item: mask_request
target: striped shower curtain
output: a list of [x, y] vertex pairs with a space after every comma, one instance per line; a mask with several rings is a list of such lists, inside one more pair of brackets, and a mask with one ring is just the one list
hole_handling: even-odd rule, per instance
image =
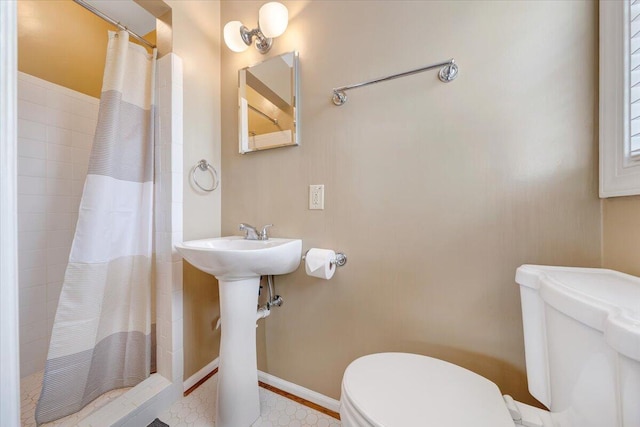
[[36, 410], [37, 424], [51, 421], [76, 412], [102, 394], [112, 389], [133, 386], [149, 376], [151, 347], [150, 293], [152, 261], [153, 177], [153, 106], [155, 62], [156, 51], [150, 56], [143, 47], [128, 42], [128, 33], [110, 31], [97, 127], [79, 212], [78, 221], [55, 318], [40, 398]]

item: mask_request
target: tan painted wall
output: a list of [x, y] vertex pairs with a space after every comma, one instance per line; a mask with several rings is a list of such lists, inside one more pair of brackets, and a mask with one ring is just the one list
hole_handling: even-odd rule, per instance
[[[220, 5], [219, 1], [183, 1], [173, 0], [167, 2], [172, 9], [173, 51], [183, 59], [184, 93], [184, 145], [183, 156], [184, 176], [183, 198], [184, 202], [183, 225], [183, 236], [185, 240], [220, 236], [220, 197], [222, 186], [214, 192], [205, 194], [195, 190], [189, 179], [191, 168], [201, 159], [206, 159], [220, 172]], [[215, 322], [219, 314], [217, 284], [214, 277], [197, 270], [185, 262], [184, 271], [184, 330], [184, 375], [186, 379], [217, 357], [219, 346], [219, 331], [214, 331]]]
[[[439, 357], [469, 368], [497, 382], [504, 392], [527, 401], [519, 290], [514, 281], [515, 268], [524, 263], [600, 266], [600, 205], [597, 195], [597, 2], [379, 1], [287, 1], [291, 24], [268, 55], [299, 49], [301, 68], [301, 146], [242, 155], [237, 153], [237, 70], [265, 59], [252, 48], [240, 55], [222, 48], [223, 234], [236, 234], [239, 221], [260, 225], [273, 222], [272, 236], [302, 237], [304, 250], [313, 247], [340, 249], [348, 254], [349, 262], [328, 282], [306, 277], [304, 269], [277, 279], [277, 290], [286, 300], [266, 321], [266, 364], [269, 373], [338, 399], [342, 372], [353, 359], [370, 352], [409, 351]], [[443, 85], [433, 71], [353, 91], [346, 106], [336, 107], [330, 103], [331, 88], [413, 68], [453, 57], [461, 64], [457, 81]], [[222, 23], [238, 19], [253, 28], [261, 1], [222, 1]], [[325, 184], [325, 211], [308, 211], [308, 185]]]
[[616, 197], [603, 200], [603, 266], [638, 276], [640, 276], [640, 196]]
[[[70, 0], [19, 0], [18, 5], [18, 24], [19, 45], [18, 68], [23, 72], [94, 97], [100, 98], [107, 45], [107, 30], [116, 31], [115, 27]], [[155, 43], [155, 31], [145, 36], [150, 42]], [[138, 43], [132, 37], [131, 42]]]

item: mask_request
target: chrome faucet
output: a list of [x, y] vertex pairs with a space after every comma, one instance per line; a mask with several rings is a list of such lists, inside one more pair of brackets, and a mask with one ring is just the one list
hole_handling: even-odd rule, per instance
[[273, 226], [273, 224], [268, 224], [263, 227], [261, 232], [258, 232], [256, 228], [248, 224], [241, 223], [239, 227], [239, 231], [246, 231], [245, 239], [250, 240], [269, 240], [267, 229], [268, 228]]

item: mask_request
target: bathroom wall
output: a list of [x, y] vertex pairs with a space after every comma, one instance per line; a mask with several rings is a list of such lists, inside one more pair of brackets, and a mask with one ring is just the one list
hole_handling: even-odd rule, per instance
[[634, 275], [640, 276], [640, 228], [639, 224], [640, 212], [640, 196], [607, 198], [603, 200], [603, 267], [617, 270]]
[[97, 98], [100, 97], [107, 45], [106, 34], [108, 30], [115, 31], [115, 27], [76, 4], [72, 0], [56, 1], [21, 0], [18, 4], [18, 24], [19, 45], [18, 66], [20, 71]]
[[[19, 0], [18, 5], [18, 40], [19, 44], [18, 69], [26, 73], [97, 98], [100, 97], [107, 45], [106, 32], [118, 30], [112, 25], [70, 0], [45, 1], [37, 0]], [[155, 43], [155, 30], [145, 36], [151, 43]], [[138, 43], [132, 37], [131, 42]]]
[[89, 156], [98, 115], [99, 100], [83, 94], [20, 72], [18, 84], [18, 208], [19, 292], [21, 377], [25, 377], [44, 368], [54, 318], [78, 216], [78, 208], [87, 171]]
[[[306, 276], [303, 269], [276, 280], [277, 291], [286, 301], [266, 319], [266, 346], [261, 351], [268, 373], [338, 399], [342, 372], [353, 359], [371, 352], [408, 351], [443, 358], [485, 375], [518, 400], [531, 401], [526, 389], [519, 291], [514, 281], [515, 269], [523, 263], [586, 266], [600, 266], [601, 232], [597, 179], [597, 2], [388, 1], [285, 1], [290, 13], [289, 28], [266, 57], [297, 49], [301, 55], [301, 146], [240, 155], [237, 146], [237, 69], [266, 59], [252, 48], [241, 54], [222, 48], [223, 234], [237, 234], [237, 223], [275, 224], [271, 235], [303, 238], [303, 250], [313, 247], [340, 249], [348, 255], [348, 263], [328, 282]], [[354, 90], [345, 105], [337, 107], [330, 103], [331, 88], [435, 63], [453, 57], [460, 64], [460, 76], [452, 83], [442, 84], [434, 71]], [[261, 1], [222, 1], [222, 23], [237, 19], [253, 28]], [[325, 210], [308, 211], [308, 185], [325, 184]]]
[[[220, 1], [185, 1], [173, 0], [167, 2], [172, 8], [171, 26], [173, 42], [173, 52], [182, 58], [184, 78], [184, 106], [183, 153], [175, 153], [176, 158], [182, 158], [184, 168], [183, 211], [183, 235], [185, 240], [220, 236], [221, 194], [224, 183], [214, 192], [206, 193], [197, 189], [190, 180], [189, 176], [194, 165], [201, 159], [205, 159], [221, 172], [220, 135]], [[214, 331], [215, 322], [219, 315], [217, 285], [216, 279], [184, 262], [183, 281], [184, 337], [184, 379], [188, 378], [218, 356], [219, 342], [219, 331]], [[206, 180], [206, 176], [202, 174], [201, 179]]]

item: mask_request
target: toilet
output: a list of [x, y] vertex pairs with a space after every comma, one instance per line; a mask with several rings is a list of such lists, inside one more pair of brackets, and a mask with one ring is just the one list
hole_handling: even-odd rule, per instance
[[543, 410], [515, 401], [509, 396], [504, 396], [493, 382], [468, 370], [445, 361], [421, 355], [402, 353], [383, 353], [364, 356], [352, 362], [343, 375], [340, 414], [343, 427], [512, 427], [517, 426], [540, 427], [640, 427], [640, 278], [611, 270], [523, 265], [517, 269], [516, 280], [520, 287], [524, 332], [527, 375], [530, 393], [550, 410]]

